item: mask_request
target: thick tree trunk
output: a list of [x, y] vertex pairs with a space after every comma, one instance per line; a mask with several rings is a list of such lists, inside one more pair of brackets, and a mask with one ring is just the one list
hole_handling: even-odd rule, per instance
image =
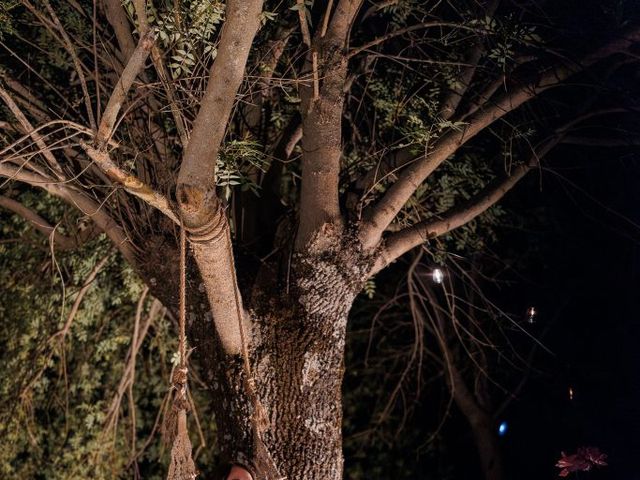
[[261, 439], [255, 437], [251, 422], [252, 404], [246, 392], [241, 356], [222, 355], [219, 345], [207, 338], [207, 323], [212, 329], [211, 320], [205, 321], [194, 335], [200, 358], [205, 364], [205, 376], [214, 397], [219, 445], [223, 462], [230, 464], [240, 464], [248, 468], [257, 480], [271, 480], [277, 478], [319, 480], [337, 480], [342, 478], [343, 467], [342, 444], [342, 404], [341, 387], [344, 370], [344, 351], [347, 318], [353, 299], [361, 287], [367, 265], [358, 265], [349, 249], [340, 248], [330, 252], [295, 254], [292, 262], [290, 284], [285, 279], [280, 284], [272, 272], [261, 272], [247, 304], [252, 320], [252, 328], [250, 349], [252, 370], [260, 400], [266, 411], [269, 424]]
[[[212, 391], [219, 400], [216, 415], [219, 445], [224, 463], [245, 465], [257, 479], [274, 479], [279, 477], [315, 480], [337, 480], [342, 478], [342, 446], [341, 429], [342, 417], [341, 384], [343, 372], [343, 349], [339, 342], [332, 342], [333, 335], [323, 328], [301, 331], [312, 320], [289, 308], [277, 308], [259, 319], [260, 345], [253, 353], [254, 374], [261, 401], [267, 412], [269, 426], [263, 437], [264, 447], [254, 437], [251, 422], [252, 406], [245, 393], [241, 358], [228, 359], [221, 375], [216, 375], [211, 384]], [[343, 318], [327, 312], [325, 325], [344, 323]], [[277, 473], [270, 469], [271, 464], [275, 465]]]
[[265, 444], [281, 474], [287, 478], [336, 480], [342, 478], [342, 410], [341, 385], [344, 369], [343, 360], [346, 319], [349, 305], [345, 302], [335, 305], [322, 305], [319, 310], [311, 314], [295, 309], [275, 312], [262, 318], [260, 327], [261, 342], [255, 372], [262, 400], [268, 412], [271, 427], [265, 434]]

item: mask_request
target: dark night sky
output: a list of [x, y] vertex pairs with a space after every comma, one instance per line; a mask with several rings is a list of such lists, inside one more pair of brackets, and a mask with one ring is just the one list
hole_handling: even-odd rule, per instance
[[[575, 183], [574, 187], [550, 173], [543, 174], [543, 192], [533, 183], [519, 193], [518, 202], [542, 209], [546, 225], [536, 233], [543, 245], [539, 269], [527, 272], [532, 283], [526, 294], [541, 312], [534, 328], [541, 335], [548, 322], [554, 322], [543, 341], [555, 356], [540, 352], [537, 357], [540, 374], [534, 375], [520, 397], [505, 414], [511, 429], [503, 440], [511, 478], [535, 479], [556, 477], [558, 470], [552, 466], [562, 450], [573, 452], [579, 446], [598, 446], [609, 456], [611, 466], [580, 478], [640, 480], [640, 470], [637, 465], [640, 455], [640, 349], [640, 229], [617, 216], [622, 215], [640, 226], [640, 158], [625, 149], [585, 149], [559, 149], [549, 163], [562, 175]], [[570, 384], [575, 391], [574, 401], [567, 399]]]
[[[581, 446], [596, 446], [609, 455], [609, 467], [570, 478], [640, 480], [640, 235], [640, 155], [637, 148], [585, 148], [569, 146], [558, 148], [548, 159], [547, 165], [557, 173], [543, 172], [541, 192], [538, 178], [512, 194], [508, 201], [543, 216], [544, 226], [532, 234], [542, 246], [538, 267], [524, 272], [532, 283], [521, 296], [538, 307], [540, 314], [534, 329], [539, 335], [553, 322], [543, 340], [554, 356], [540, 352], [535, 359], [540, 373], [533, 376], [520, 397], [504, 415], [510, 426], [509, 433], [502, 439], [509, 473], [507, 478], [529, 480], [558, 478], [554, 464], [562, 450], [571, 453]], [[595, 33], [603, 29], [600, 2], [570, 0], [556, 5], [578, 14], [570, 15], [575, 31], [591, 30]], [[569, 401], [568, 386], [575, 390], [574, 401]], [[563, 100], [573, 101], [571, 92], [565, 91]], [[637, 131], [637, 120], [630, 130]]]
[[[525, 325], [551, 352], [538, 349], [533, 361], [534, 370], [522, 390], [498, 420], [507, 420], [509, 427], [507, 434], [501, 438], [507, 480], [550, 480], [559, 478], [555, 464], [562, 452], [573, 453], [581, 446], [596, 446], [609, 456], [609, 467], [569, 477], [578, 480], [599, 479], [640, 480], [640, 370], [640, 187], [640, 154], [631, 148], [584, 148], [561, 146], [546, 160], [545, 166], [553, 170], [533, 175], [505, 198], [505, 205], [524, 218], [527, 230], [506, 234], [493, 251], [526, 254], [518, 268], [518, 281], [500, 292], [490, 292], [492, 300], [509, 312], [525, 311], [532, 304], [539, 312], [534, 325]], [[468, 424], [455, 408], [449, 414], [443, 430], [445, 449], [433, 457], [423, 456], [415, 478], [432, 478], [437, 467], [452, 468], [453, 479], [466, 480], [482, 478]], [[438, 392], [426, 387], [423, 402], [410, 423], [420, 429], [422, 442], [434, 422], [434, 411], [438, 411]], [[495, 377], [509, 378], [503, 386], [509, 388], [520, 382], [519, 372], [506, 363], [492, 366]], [[526, 357], [532, 342], [514, 329], [509, 334], [519, 353]], [[574, 400], [569, 400], [568, 388], [574, 389]], [[504, 397], [501, 392], [495, 399], [498, 406]], [[369, 463], [376, 464], [381, 460], [373, 455]], [[406, 451], [395, 451], [392, 455], [404, 456]]]

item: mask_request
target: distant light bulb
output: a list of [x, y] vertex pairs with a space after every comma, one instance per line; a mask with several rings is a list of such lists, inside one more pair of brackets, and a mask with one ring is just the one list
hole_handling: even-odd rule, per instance
[[508, 425], [506, 421], [502, 421], [504, 422], [501, 422], [498, 428], [498, 432], [499, 436], [503, 436], [507, 433], [508, 427]]
[[527, 311], [527, 319], [528, 323], [532, 324], [535, 322], [535, 318], [537, 314], [537, 310], [532, 305]]
[[571, 400], [571, 402], [574, 398], [574, 391], [572, 387], [569, 387], [568, 392], [569, 396], [569, 400]]
[[433, 270], [432, 275], [433, 281], [438, 284], [442, 283], [444, 279], [444, 274], [442, 270], [438, 268], [437, 268]]

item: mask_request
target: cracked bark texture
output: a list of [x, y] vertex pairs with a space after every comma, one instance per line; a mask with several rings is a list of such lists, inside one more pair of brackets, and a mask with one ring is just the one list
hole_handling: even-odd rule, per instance
[[[293, 280], [288, 293], [285, 283], [277, 283], [269, 272], [261, 275], [262, 280], [255, 285], [249, 303], [253, 326], [251, 355], [253, 371], [260, 398], [267, 412], [270, 426], [264, 434], [264, 445], [278, 469], [279, 475], [286, 478], [336, 480], [342, 478], [343, 468], [342, 445], [342, 406], [341, 387], [344, 370], [344, 351], [347, 317], [353, 300], [360, 289], [369, 265], [353, 256], [353, 250], [339, 241], [335, 249], [316, 252], [311, 246], [305, 254], [295, 254], [293, 261]], [[226, 460], [248, 466], [257, 479], [273, 479], [275, 474], [261, 469], [264, 454], [250, 435], [249, 417], [252, 409], [243, 389], [241, 363], [239, 359], [227, 365], [227, 371], [217, 375], [212, 386], [213, 390], [226, 389], [218, 424], [220, 431], [222, 452]]]

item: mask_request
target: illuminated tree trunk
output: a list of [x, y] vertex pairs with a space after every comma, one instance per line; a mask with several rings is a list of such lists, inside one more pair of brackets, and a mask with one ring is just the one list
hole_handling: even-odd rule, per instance
[[264, 449], [256, 442], [251, 425], [252, 407], [245, 388], [241, 355], [226, 356], [210, 337], [212, 330], [210, 322], [205, 322], [195, 335], [196, 349], [205, 368], [205, 378], [212, 392], [218, 430], [218, 440], [224, 464], [242, 464], [258, 479], [278, 478], [268, 463], [276, 466], [280, 476], [293, 479], [339, 480], [343, 473], [342, 438], [342, 402], [341, 387], [344, 370], [344, 351], [348, 313], [354, 297], [361, 288], [364, 268], [342, 250], [319, 254], [295, 255], [290, 286], [276, 281], [272, 271], [261, 271], [246, 306], [251, 316], [251, 356], [252, 372], [261, 402], [266, 410], [269, 426], [263, 436]]
[[[276, 12], [263, 11], [264, 0], [225, 0], [224, 27], [217, 32], [215, 57], [206, 73], [199, 68], [193, 79], [169, 79], [173, 48], [159, 39], [164, 28], [150, 22], [149, 2], [132, 1], [133, 13], [118, 0], [104, 0], [105, 16], [111, 28], [102, 25], [95, 10], [93, 30], [80, 33], [75, 21], [71, 31], [55, 14], [60, 2], [22, 2], [29, 15], [19, 22], [29, 26], [24, 33], [38, 33], [20, 51], [43, 55], [34, 65], [42, 67], [63, 48], [73, 61], [53, 66], [61, 72], [24, 76], [18, 53], [1, 69], [0, 99], [11, 115], [1, 128], [8, 141], [0, 159], [0, 183], [21, 182], [60, 199], [95, 223], [166, 307], [175, 309], [178, 277], [175, 233], [185, 227], [190, 239], [190, 291], [189, 340], [210, 390], [219, 429], [218, 441], [224, 460], [251, 468], [256, 479], [336, 480], [342, 477], [341, 428], [341, 388], [347, 313], [364, 281], [413, 249], [470, 223], [501, 200], [573, 128], [596, 112], [573, 118], [536, 142], [530, 157], [502, 172], [474, 193], [444, 192], [454, 202], [442, 209], [431, 191], [423, 206], [419, 193], [431, 176], [468, 143], [487, 134], [497, 122], [553, 87], [588, 68], [613, 72], [627, 63], [601, 64], [613, 55], [630, 56], [640, 42], [640, 27], [632, 25], [578, 59], [532, 59], [510, 71], [486, 69], [480, 44], [489, 32], [479, 31], [469, 61], [436, 119], [425, 110], [424, 126], [412, 133], [437, 132], [429, 143], [397, 141], [396, 133], [411, 139], [405, 128], [377, 135], [377, 112], [365, 108], [357, 78], [366, 76], [367, 84], [386, 83], [386, 74], [377, 79], [371, 60], [389, 56], [382, 47], [395, 44], [410, 33], [424, 32], [423, 43], [432, 41], [427, 32], [453, 27], [448, 6], [440, 17], [434, 6], [433, 21], [417, 23], [411, 14], [406, 23], [368, 41], [366, 19], [391, 1], [372, 7], [362, 0], [338, 0], [310, 10], [319, 21], [308, 22], [303, 0], [297, 0], [299, 27], [291, 28], [291, 9], [277, 13], [286, 36], [271, 38], [272, 27], [264, 25]], [[262, 186], [297, 185], [285, 195], [275, 195], [277, 207], [284, 203], [298, 225], [269, 246], [283, 258], [263, 267], [254, 283], [238, 287], [227, 202], [217, 196], [218, 164], [233, 139], [264, 140], [264, 158], [272, 158]], [[470, 396], [460, 395], [455, 399], [473, 426], [487, 478], [497, 480], [495, 438], [488, 435], [492, 424], [467, 405]], [[242, 354], [248, 347], [258, 395], [269, 416], [263, 440], [253, 433]], [[247, 215], [231, 216], [236, 234], [253, 218], [279, 232], [283, 220], [260, 197]], [[76, 243], [12, 198], [0, 202], [55, 240], [70, 246]], [[270, 95], [283, 106], [274, 112], [291, 122], [283, 131], [258, 98]], [[288, 35], [303, 41], [285, 56], [287, 75], [275, 74]], [[437, 49], [429, 49], [425, 65], [460, 57], [455, 49], [432, 58]], [[438, 101], [440, 86], [428, 97], [416, 97], [427, 105]], [[416, 90], [413, 81], [392, 87], [399, 93]], [[40, 35], [47, 31], [55, 42], [49, 52]], [[350, 38], [354, 25], [363, 25], [361, 39]], [[385, 25], [387, 12], [369, 24]], [[266, 57], [254, 47], [261, 45], [274, 54]], [[254, 91], [256, 73], [265, 91]], [[262, 176], [262, 166], [250, 168], [253, 176]], [[58, 96], [66, 102], [61, 108], [50, 100]], [[24, 83], [10, 79], [14, 67]], [[289, 156], [299, 144], [300, 160]], [[94, 34], [91, 55], [85, 40]], [[421, 220], [404, 212], [425, 212]], [[248, 236], [260, 229], [256, 224], [245, 231]], [[270, 126], [256, 133], [258, 121]], [[469, 19], [458, 26], [469, 32]], [[528, 47], [518, 58], [530, 58]], [[390, 58], [404, 64], [395, 52]], [[473, 78], [477, 66], [484, 72]]]

